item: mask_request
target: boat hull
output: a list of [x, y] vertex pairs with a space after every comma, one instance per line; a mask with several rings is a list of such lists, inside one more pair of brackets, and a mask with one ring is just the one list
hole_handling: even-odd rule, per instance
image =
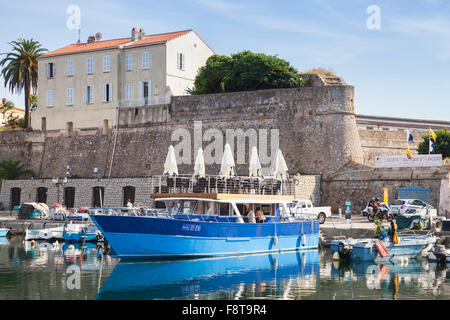
[[9, 229], [0, 229], [0, 237], [6, 237], [9, 231]]
[[[389, 261], [398, 257], [416, 257], [421, 255], [423, 250], [428, 248], [433, 245], [437, 241], [437, 237], [417, 236], [412, 237], [400, 237], [398, 245], [389, 241], [385, 241], [385, 245], [390, 254], [385, 257], [381, 257], [378, 253], [375, 247], [375, 239], [363, 239], [358, 242], [351, 244], [352, 249], [350, 259], [353, 261], [374, 261], [376, 262]], [[339, 252], [339, 244], [345, 241], [331, 241], [330, 247], [333, 252]]]
[[97, 216], [90, 217], [96, 224], [117, 255], [122, 259], [132, 259], [186, 258], [195, 257], [222, 256], [241, 254], [276, 252], [291, 250], [310, 249], [318, 248], [319, 244], [318, 237], [319, 221], [284, 223], [250, 224], [230, 223], [220, 223], [179, 220], [163, 218], [112, 216]]

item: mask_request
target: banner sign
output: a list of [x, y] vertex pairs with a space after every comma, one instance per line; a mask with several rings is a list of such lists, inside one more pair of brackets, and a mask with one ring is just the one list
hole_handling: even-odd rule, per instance
[[375, 168], [382, 168], [405, 167], [423, 167], [438, 166], [442, 166], [442, 154], [434, 154], [430, 155], [414, 155], [410, 160], [406, 155], [398, 156], [375, 156]]

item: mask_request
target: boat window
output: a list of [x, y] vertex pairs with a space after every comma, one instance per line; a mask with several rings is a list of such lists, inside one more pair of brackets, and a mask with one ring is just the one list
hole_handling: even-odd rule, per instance
[[396, 200], [391, 204], [394, 205], [403, 205], [405, 202], [402, 200]]
[[176, 201], [165, 201], [167, 209], [170, 213], [177, 213], [180, 207], [181, 203], [182, 202]]
[[182, 213], [185, 214], [191, 214], [192, 211], [195, 205], [195, 202], [197, 201], [183, 201]]
[[205, 201], [198, 201], [196, 206], [195, 207], [194, 214], [204, 214], [205, 205]]
[[265, 216], [269, 216], [273, 215], [273, 205], [269, 204], [262, 204], [260, 207], [263, 212]]
[[299, 203], [299, 207], [302, 208], [306, 208], [306, 204], [305, 201], [300, 201]]
[[205, 214], [210, 215], [216, 215], [215, 207], [215, 203], [211, 201], [205, 201]]
[[229, 216], [230, 208], [230, 204], [228, 203], [220, 203], [218, 204], [219, 210], [219, 215], [222, 216]]
[[272, 204], [255, 204], [255, 211], [256, 213], [256, 208], [260, 208], [265, 216], [274, 216], [275, 214], [274, 205]]

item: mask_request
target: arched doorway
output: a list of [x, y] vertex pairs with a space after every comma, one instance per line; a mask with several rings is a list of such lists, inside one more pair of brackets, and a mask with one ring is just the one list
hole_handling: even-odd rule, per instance
[[123, 187], [123, 206], [125, 207], [128, 201], [129, 198], [132, 204], [133, 203], [135, 202], [135, 187], [133, 186], [127, 186]]
[[15, 187], [13, 188], [11, 188], [10, 195], [10, 203], [11, 207], [20, 205], [21, 192], [21, 188]]
[[92, 206], [95, 207], [99, 208], [104, 206], [105, 192], [105, 188], [103, 187], [97, 186], [93, 188], [93, 197]]
[[36, 202], [41, 203], [47, 203], [47, 196], [48, 188], [46, 187], [39, 187], [38, 189], [37, 187], [36, 198]]
[[75, 187], [65, 187], [64, 190], [64, 205], [68, 208], [74, 208], [75, 192]]

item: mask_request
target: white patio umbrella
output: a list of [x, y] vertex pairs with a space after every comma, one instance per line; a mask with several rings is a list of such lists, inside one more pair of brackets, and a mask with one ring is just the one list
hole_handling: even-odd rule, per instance
[[227, 178], [234, 176], [234, 170], [235, 164], [231, 148], [228, 143], [225, 146], [225, 147], [221, 164], [220, 176]]
[[286, 180], [287, 178], [288, 168], [282, 153], [280, 149], [279, 148], [276, 155], [275, 164], [275, 171], [274, 173], [275, 177], [279, 180]]
[[194, 175], [196, 175], [200, 177], [205, 177], [205, 163], [203, 154], [203, 150], [201, 147], [198, 151], [196, 159], [194, 166]]
[[178, 175], [178, 171], [175, 154], [174, 149], [172, 145], [170, 145], [168, 149], [168, 154], [167, 154], [164, 166], [164, 170], [163, 174], [167, 174], [170, 176], [174, 175], [174, 174]]
[[262, 169], [260, 161], [258, 155], [257, 148], [255, 147], [253, 147], [251, 151], [249, 166], [249, 176], [252, 177], [262, 177], [261, 170]]

